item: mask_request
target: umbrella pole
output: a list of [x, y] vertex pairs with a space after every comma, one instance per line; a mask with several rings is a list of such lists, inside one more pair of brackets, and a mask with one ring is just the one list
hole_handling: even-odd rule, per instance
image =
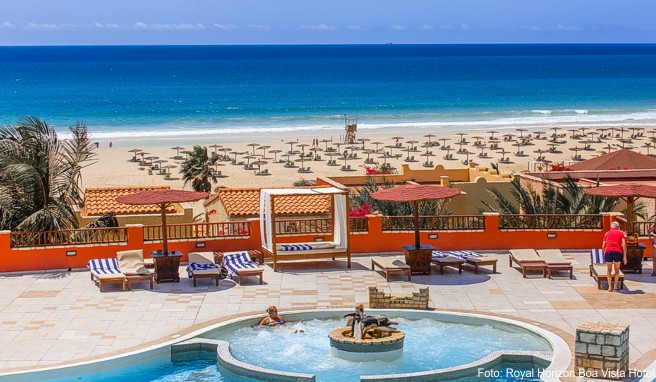
[[630, 195], [627, 199], [627, 234], [631, 236], [634, 232], [633, 233], [634, 219], [634, 208], [635, 198], [631, 196]]
[[419, 201], [413, 201], [414, 222], [415, 228], [415, 248], [418, 249], [420, 248], [420, 237], [419, 216]]
[[167, 231], [166, 210], [166, 203], [162, 203], [160, 206], [161, 208], [162, 228], [162, 232], [163, 250], [165, 255], [168, 254], [167, 235]]

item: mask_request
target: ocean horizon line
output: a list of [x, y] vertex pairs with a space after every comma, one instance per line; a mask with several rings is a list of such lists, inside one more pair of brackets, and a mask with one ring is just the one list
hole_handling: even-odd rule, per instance
[[597, 41], [593, 42], [555, 42], [469, 42], [447, 43], [409, 43], [383, 42], [341, 43], [337, 42], [325, 43], [318, 42], [314, 43], [234, 43], [211, 44], [207, 43], [187, 44], [170, 44], [168, 43], [156, 44], [50, 44], [18, 45], [0, 45], [0, 48], [12, 48], [23, 47], [27, 48], [44, 47], [216, 47], [229, 46], [233, 47], [240, 46], [248, 47], [269, 46], [279, 46], [283, 47], [290, 46], [383, 46], [387, 45], [398, 46], [505, 46], [509, 45], [514, 46], [601, 46], [605, 45], [610, 46], [630, 45], [641, 46], [656, 46], [656, 42], [601, 42]]

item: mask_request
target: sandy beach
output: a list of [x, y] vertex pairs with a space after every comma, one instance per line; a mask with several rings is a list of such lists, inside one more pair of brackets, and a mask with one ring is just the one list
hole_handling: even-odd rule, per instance
[[[201, 136], [143, 141], [125, 139], [112, 141], [114, 147], [108, 148], [108, 141], [103, 141], [97, 152], [97, 162], [83, 171], [83, 187], [98, 187], [128, 185], [169, 185], [173, 188], [184, 187], [178, 168], [185, 154], [176, 159], [177, 151], [170, 148], [178, 146], [190, 151], [194, 145], [207, 146], [209, 152], [216, 151], [219, 155], [224, 156], [223, 146], [232, 150], [224, 152], [232, 159], [237, 158], [238, 162], [263, 161], [268, 163], [260, 165], [260, 170], [268, 170], [269, 176], [257, 176], [257, 165], [248, 170], [242, 165], [234, 165], [228, 161], [222, 161], [218, 170], [222, 173], [216, 186], [233, 187], [291, 186], [295, 180], [304, 179], [313, 180], [317, 177], [349, 174], [360, 175], [365, 173], [365, 166], [375, 166], [363, 163], [367, 156], [365, 149], [378, 150], [370, 154], [371, 159], [383, 164], [385, 158], [381, 158], [386, 152], [397, 157], [386, 159], [392, 166], [400, 169], [402, 164], [409, 164], [411, 168], [423, 168], [426, 161], [449, 168], [462, 167], [468, 155], [459, 152], [461, 137], [467, 141], [462, 147], [470, 153], [468, 157], [480, 166], [491, 167], [491, 163], [498, 164], [502, 172], [518, 172], [528, 169], [529, 162], [537, 161], [540, 156], [552, 163], [570, 162], [577, 153], [581, 159], [589, 159], [603, 151], [616, 150], [623, 146], [647, 154], [646, 144], [652, 145], [652, 127], [625, 129], [622, 142], [622, 131], [613, 131], [614, 136], [599, 140], [600, 132], [610, 135], [611, 131], [604, 127], [559, 127], [557, 143], [552, 142], [554, 130], [547, 127], [471, 130], [460, 133], [451, 131], [439, 133], [426, 131], [406, 132], [402, 134], [398, 131], [369, 131], [358, 132], [357, 139], [366, 139], [353, 145], [335, 145], [343, 136], [343, 131], [334, 130], [332, 135], [261, 134], [254, 136]], [[153, 161], [164, 160], [161, 165], [170, 167], [170, 180], [156, 170], [151, 175], [146, 167], [130, 160], [135, 156], [128, 151], [136, 148], [143, 150], [146, 157], [158, 157]], [[309, 154], [314, 140], [320, 141], [317, 153], [322, 158], [318, 161], [307, 157], [302, 167], [309, 167], [311, 172], [300, 173], [300, 152]], [[284, 163], [274, 162], [274, 155], [278, 161], [286, 156], [290, 149], [299, 153], [289, 156], [297, 167], [287, 168]], [[358, 156], [346, 161], [342, 160], [344, 151]], [[324, 150], [331, 147], [337, 150], [332, 156]], [[350, 165], [352, 172], [342, 171], [342, 165]], [[430, 139], [432, 146], [426, 147], [429, 137], [424, 136], [430, 133], [434, 135]], [[498, 150], [490, 150], [490, 144], [497, 144]], [[335, 160], [336, 165], [328, 166], [329, 159]], [[499, 162], [503, 156], [510, 160], [506, 163]], [[543, 132], [540, 139], [536, 139], [537, 132]], [[478, 140], [482, 142], [478, 147], [473, 144]], [[444, 159], [448, 152], [453, 159]], [[414, 161], [406, 161], [409, 155]], [[427, 151], [433, 155], [424, 156]], [[211, 145], [221, 145], [212, 149]], [[269, 146], [265, 151], [261, 146]], [[487, 157], [479, 157], [484, 152]], [[497, 140], [491, 141], [492, 135]], [[650, 148], [649, 153], [656, 151]], [[524, 153], [518, 156], [517, 151]]]

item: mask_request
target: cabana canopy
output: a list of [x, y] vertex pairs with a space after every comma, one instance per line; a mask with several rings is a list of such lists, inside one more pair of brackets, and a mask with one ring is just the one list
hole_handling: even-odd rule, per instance
[[261, 236], [262, 248], [271, 253], [275, 253], [275, 215], [273, 212], [273, 205], [275, 196], [284, 195], [315, 195], [320, 194], [331, 195], [333, 199], [332, 219], [333, 239], [337, 249], [348, 249], [348, 199], [348, 191], [333, 187], [317, 187], [313, 188], [266, 189], [261, 189], [260, 200], [260, 218]]

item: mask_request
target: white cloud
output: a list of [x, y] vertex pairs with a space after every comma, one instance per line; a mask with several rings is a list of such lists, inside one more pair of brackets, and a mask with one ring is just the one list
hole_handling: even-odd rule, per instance
[[177, 30], [200, 30], [205, 29], [204, 24], [198, 23], [189, 23], [167, 24], [161, 24], [159, 23], [149, 24], [141, 22], [137, 22], [131, 25], [133, 29], [144, 30], [166, 31]]
[[226, 24], [214, 23], [213, 26], [218, 29], [225, 30], [233, 30], [238, 28], [233, 24]]
[[395, 24], [389, 26], [389, 29], [394, 30], [404, 30], [407, 28], [403, 25]]
[[531, 31], [540, 31], [543, 29], [539, 26], [533, 25], [529, 26], [526, 26], [522, 28]]
[[56, 24], [38, 23], [28, 23], [27, 26], [28, 29], [45, 30], [56, 30], [61, 28], [61, 25]]
[[253, 29], [264, 30], [271, 30], [272, 28], [270, 26], [261, 24], [249, 24], [248, 27]]
[[556, 30], [565, 31], [573, 31], [580, 30], [580, 28], [576, 26], [572, 26], [568, 25], [558, 24], [555, 28]]
[[9, 22], [4, 22], [0, 24], [0, 29], [10, 29], [15, 28], [15, 25]]
[[347, 28], [347, 29], [352, 30], [361, 30], [362, 28], [361, 26], [357, 25], [349, 25]]
[[121, 25], [114, 23], [104, 23], [106, 24], [96, 22], [92, 25], [96, 28], [103, 29], [120, 29], [121, 27]]
[[463, 23], [463, 24], [460, 25], [460, 29], [463, 30], [470, 30], [473, 28], [468, 24]]
[[322, 24], [312, 25], [301, 25], [299, 29], [310, 30], [326, 31], [331, 30], [336, 30], [337, 28], [336, 26], [326, 25], [328, 24], [320, 23]]
[[425, 24], [421, 26], [421, 29], [424, 30], [433, 30], [434, 28], [433, 26], [428, 24]]

